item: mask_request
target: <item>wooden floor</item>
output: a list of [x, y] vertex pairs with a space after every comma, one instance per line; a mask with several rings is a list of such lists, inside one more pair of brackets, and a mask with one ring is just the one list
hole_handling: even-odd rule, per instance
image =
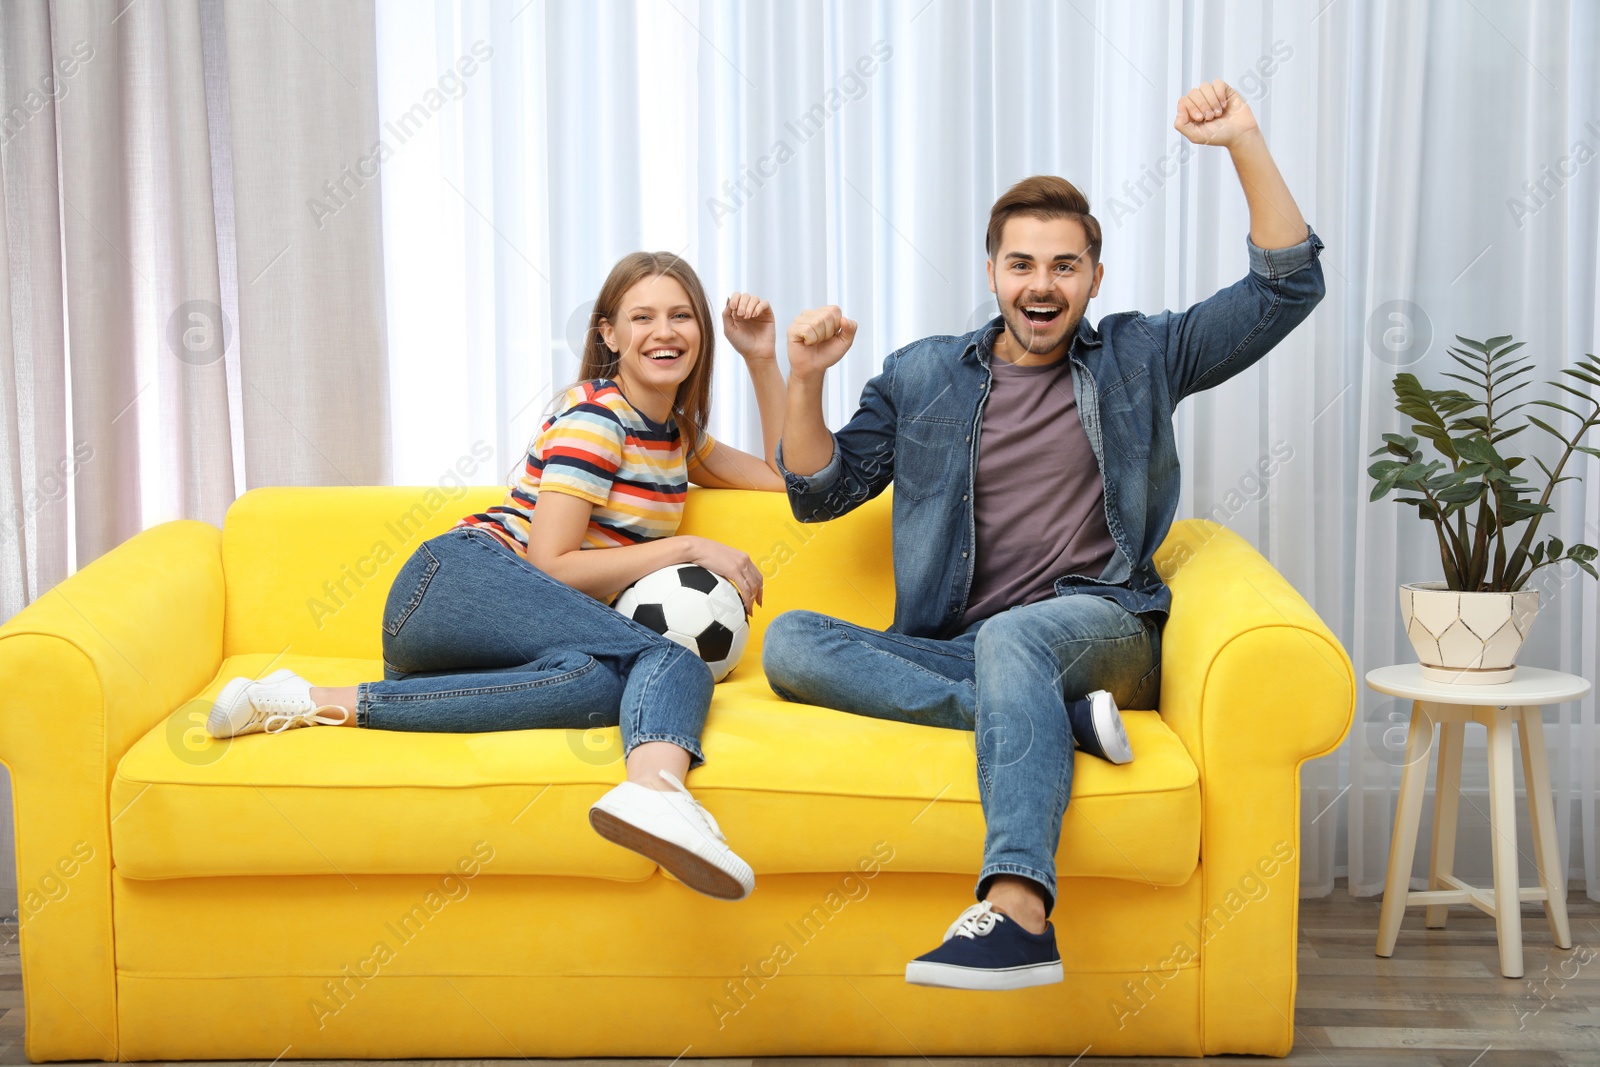
[[[1575, 892], [1569, 901], [1574, 950], [1555, 950], [1539, 905], [1524, 906], [1525, 979], [1500, 978], [1493, 920], [1470, 908], [1452, 908], [1448, 930], [1425, 931], [1421, 909], [1409, 909], [1394, 956], [1386, 961], [1373, 955], [1380, 900], [1350, 898], [1342, 889], [1329, 898], [1302, 901], [1295, 1051], [1284, 1061], [1219, 1056], [1205, 1064], [1301, 1064], [1319, 1067], [1580, 1067], [1600, 1067], [1600, 905]], [[0, 927], [0, 1064], [24, 1064], [21, 979], [14, 927]], [[848, 1060], [767, 1059], [759, 1067], [925, 1067], [929, 1061], [910, 1059]], [[940, 1060], [937, 1067], [976, 1067], [993, 1063], [1069, 1067], [1069, 1058], [1031, 1060]], [[1091, 1049], [1082, 1066], [1194, 1064], [1197, 1060], [1093, 1059]], [[588, 1067], [667, 1067], [667, 1060], [576, 1061]], [[747, 1067], [752, 1061], [700, 1061], [718, 1067]]]

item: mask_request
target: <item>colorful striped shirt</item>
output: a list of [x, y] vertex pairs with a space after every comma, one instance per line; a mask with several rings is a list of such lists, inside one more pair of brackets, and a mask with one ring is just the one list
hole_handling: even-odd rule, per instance
[[530, 520], [541, 490], [575, 496], [594, 505], [581, 548], [624, 547], [676, 534], [688, 489], [688, 471], [701, 463], [715, 444], [709, 434], [702, 433], [695, 449], [687, 456], [674, 418], [661, 425], [636, 411], [612, 380], [598, 379], [579, 383], [563, 395], [557, 413], [547, 420], [530, 445], [525, 463], [502, 504], [462, 519], [455, 525], [484, 527], [526, 559]]

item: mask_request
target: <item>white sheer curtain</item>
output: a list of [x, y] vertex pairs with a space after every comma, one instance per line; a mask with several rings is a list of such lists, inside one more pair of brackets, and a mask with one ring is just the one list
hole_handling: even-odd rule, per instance
[[[828, 417], [840, 424], [886, 353], [922, 335], [963, 332], [991, 314], [981, 239], [991, 201], [1015, 179], [1043, 171], [1069, 177], [1089, 194], [1105, 229], [1106, 284], [1089, 314], [1189, 306], [1245, 272], [1246, 204], [1224, 152], [1190, 149], [1171, 127], [1175, 99], [1198, 81], [1223, 76], [1248, 96], [1303, 212], [1326, 242], [1326, 302], [1268, 361], [1182, 408], [1183, 515], [1209, 515], [1248, 537], [1296, 584], [1349, 648], [1359, 671], [1413, 658], [1397, 626], [1396, 583], [1437, 577], [1428, 531], [1390, 502], [1367, 504], [1366, 456], [1382, 432], [1400, 428], [1388, 382], [1402, 365], [1426, 377], [1450, 368], [1448, 338], [1516, 333], [1545, 377], [1599, 347], [1596, 324], [1600, 130], [1600, 29], [1593, 4], [1321, 0], [1188, 4], [1097, 2], [817, 1], [752, 6], [727, 0], [459, 3], [412, 0], [377, 7], [380, 117], [393, 150], [382, 167], [396, 480], [440, 482], [479, 446], [485, 484], [514, 466], [554, 389], [572, 380], [587, 307], [612, 261], [637, 247], [682, 252], [716, 298], [738, 288], [768, 297], [783, 322], [803, 308], [834, 301], [863, 324], [854, 350], [831, 379]], [[1380, 891], [1398, 776], [1392, 704], [1363, 692], [1358, 723], [1342, 751], [1304, 771], [1303, 890], [1323, 894], [1343, 875], [1360, 894]], [[1594, 699], [1549, 711], [1560, 839], [1571, 875], [1597, 898]], [[1595, 676], [1597, 591], [1589, 578], [1557, 581], [1522, 662]], [[717, 374], [712, 432], [747, 449], [759, 447], [755, 405], [737, 358], [725, 349]], [[1558, 498], [1563, 539], [1600, 541], [1600, 465], [1588, 459]], [[1483, 760], [1469, 757], [1460, 872], [1487, 874]]]

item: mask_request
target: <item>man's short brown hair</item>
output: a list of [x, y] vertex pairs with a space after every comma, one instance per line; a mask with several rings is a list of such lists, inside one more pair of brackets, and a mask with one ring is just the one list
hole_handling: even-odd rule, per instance
[[1098, 264], [1101, 247], [1101, 228], [1096, 218], [1091, 214], [1089, 201], [1074, 185], [1059, 176], [1039, 175], [1022, 179], [1005, 192], [993, 205], [987, 231], [986, 248], [990, 260], [996, 257], [1005, 224], [1011, 217], [1022, 216], [1044, 219], [1066, 218], [1076, 220], [1083, 227], [1088, 239], [1087, 250], [1092, 263]]

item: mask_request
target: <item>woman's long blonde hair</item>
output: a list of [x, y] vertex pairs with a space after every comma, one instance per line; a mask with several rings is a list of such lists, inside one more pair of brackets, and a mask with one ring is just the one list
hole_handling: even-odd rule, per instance
[[678, 280], [688, 295], [701, 333], [700, 351], [691, 373], [679, 386], [672, 405], [673, 413], [687, 453], [698, 446], [708, 418], [715, 346], [715, 326], [703, 287], [695, 272], [679, 255], [662, 252], [635, 252], [623, 257], [610, 271], [595, 302], [584, 343], [579, 376], [584, 381], [600, 378], [614, 379], [619, 367], [621, 353], [611, 351], [604, 342], [600, 329], [602, 321], [616, 326], [619, 305], [628, 290], [645, 278], [662, 275]]

